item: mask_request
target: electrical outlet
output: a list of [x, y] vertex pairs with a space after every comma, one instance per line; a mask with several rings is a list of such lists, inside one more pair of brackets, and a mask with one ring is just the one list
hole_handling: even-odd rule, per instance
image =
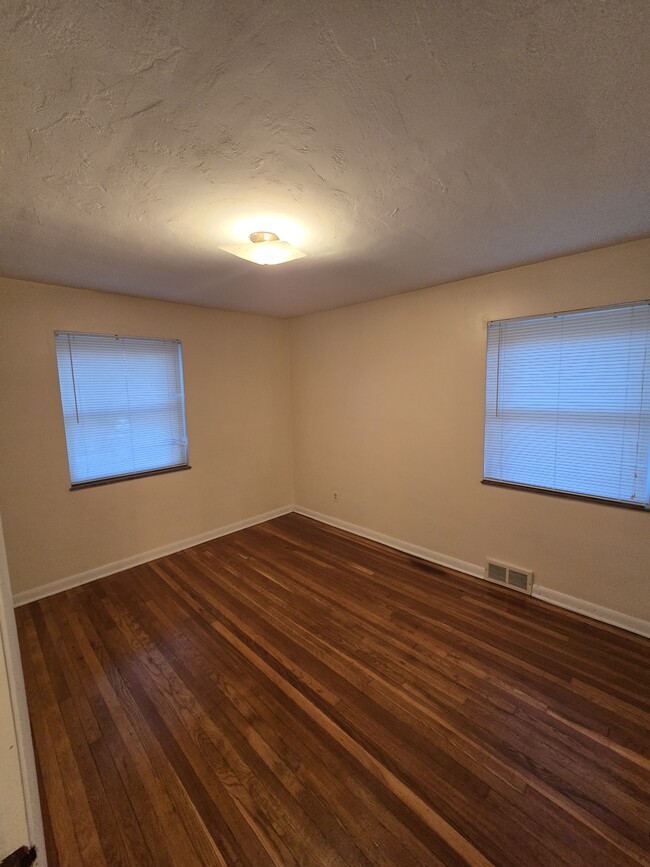
[[333, 496], [333, 500], [334, 502], [338, 502], [339, 500], [339, 493], [338, 491], [334, 491], [332, 495]]

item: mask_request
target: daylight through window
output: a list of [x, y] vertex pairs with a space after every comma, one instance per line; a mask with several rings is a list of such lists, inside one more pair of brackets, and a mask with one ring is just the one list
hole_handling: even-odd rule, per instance
[[71, 482], [73, 486], [188, 466], [181, 351], [180, 341], [65, 332], [55, 332], [55, 341]]
[[485, 425], [484, 480], [601, 498], [647, 508], [649, 503], [650, 401], [650, 302], [639, 303], [523, 319], [495, 321], [488, 324]]

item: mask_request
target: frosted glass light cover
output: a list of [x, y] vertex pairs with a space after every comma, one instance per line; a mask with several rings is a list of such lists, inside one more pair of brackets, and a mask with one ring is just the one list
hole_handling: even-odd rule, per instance
[[276, 241], [267, 241], [263, 242], [221, 246], [219, 249], [243, 259], [261, 265], [271, 265], [280, 264], [305, 257], [305, 253], [286, 241], [280, 240]]

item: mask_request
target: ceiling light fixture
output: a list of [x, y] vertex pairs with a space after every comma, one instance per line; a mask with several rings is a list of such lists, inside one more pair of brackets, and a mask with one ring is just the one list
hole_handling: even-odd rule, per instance
[[267, 231], [255, 231], [249, 235], [250, 243], [244, 244], [221, 246], [219, 249], [259, 265], [275, 265], [305, 257], [305, 253], [286, 241], [282, 241], [276, 233]]

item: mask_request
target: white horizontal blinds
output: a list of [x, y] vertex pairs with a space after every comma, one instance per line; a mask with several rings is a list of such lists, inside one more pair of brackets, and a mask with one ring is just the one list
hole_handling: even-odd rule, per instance
[[648, 475], [650, 444], [650, 304], [641, 303], [608, 309], [591, 310], [523, 320], [508, 320], [491, 323], [488, 328], [484, 478], [580, 494], [649, 505]]
[[55, 338], [71, 480], [74, 484], [187, 464], [187, 455], [180, 345], [177, 341], [57, 332]]

